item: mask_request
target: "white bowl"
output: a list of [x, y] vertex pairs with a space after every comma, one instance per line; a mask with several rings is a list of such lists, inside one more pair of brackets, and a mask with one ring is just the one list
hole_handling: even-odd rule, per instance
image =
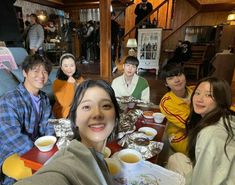
[[53, 147], [57, 140], [58, 139], [54, 136], [45, 136], [38, 138], [34, 143], [35, 145], [40, 151], [45, 152], [50, 151]]
[[125, 149], [121, 150], [118, 154], [118, 158], [121, 163], [124, 167], [125, 169], [125, 167], [129, 168], [133, 168], [134, 167], [142, 161], [142, 157], [141, 153], [133, 149]]
[[155, 113], [154, 112], [153, 117], [155, 122], [158, 123], [162, 123], [165, 117], [165, 115], [159, 112]]
[[157, 135], [157, 130], [153, 129], [155, 128], [147, 127], [142, 127], [138, 129], [139, 132], [143, 132], [147, 137], [150, 141], [151, 140]]

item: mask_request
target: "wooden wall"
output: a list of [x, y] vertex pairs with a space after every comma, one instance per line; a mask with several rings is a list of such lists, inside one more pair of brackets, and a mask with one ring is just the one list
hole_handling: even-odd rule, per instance
[[184, 0], [177, 0], [176, 3], [176, 8], [173, 23], [173, 30], [169, 31], [164, 31], [162, 49], [175, 49], [176, 43], [177, 45], [178, 40], [182, 40], [184, 39], [185, 31], [185, 27], [188, 26], [201, 26], [205, 25], [205, 26], [209, 25], [213, 26], [221, 24], [226, 22], [227, 17], [229, 13], [228, 11], [202, 12], [200, 12], [193, 7], [189, 3]]
[[[125, 15], [125, 31], [126, 33], [135, 26], [135, 18], [136, 16], [134, 12], [135, 10], [136, 5], [142, 1], [140, 0], [136, 0], [133, 2], [135, 3], [130, 6], [126, 8]], [[159, 12], [159, 27], [163, 27], [166, 21], [166, 13], [167, 5], [165, 4], [161, 9]], [[159, 1], [153, 0], [148, 0], [148, 2], [152, 3], [153, 7], [153, 9], [157, 7], [157, 6], [163, 2], [163, 0], [157, 0]], [[172, 0], [169, 0], [169, 10], [168, 14], [171, 15], [171, 12]], [[151, 20], [153, 20], [155, 17], [157, 20], [157, 12], [156, 12], [151, 16]], [[135, 37], [135, 31], [133, 31], [130, 36], [131, 38]], [[170, 22], [168, 19], [168, 25], [170, 28]]]

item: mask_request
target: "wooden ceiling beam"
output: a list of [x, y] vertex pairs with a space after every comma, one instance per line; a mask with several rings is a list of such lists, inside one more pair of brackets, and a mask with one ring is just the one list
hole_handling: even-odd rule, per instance
[[24, 0], [26, 1], [42, 5], [54, 8], [60, 9], [64, 9], [64, 3], [60, 0]]
[[[81, 9], [82, 8], [99, 8], [100, 2], [100, 1], [93, 0], [87, 1], [77, 1], [72, 0], [68, 1], [64, 1], [65, 8], [78, 7]], [[121, 1], [119, 0], [115, 1], [113, 0], [111, 3], [113, 7], [126, 7], [130, 5], [131, 3], [132, 5], [134, 1], [128, 0], [121, 0]]]
[[201, 4], [196, 0], [187, 0], [192, 6], [198, 10], [205, 12], [208, 11], [230, 11], [234, 9], [235, 9], [235, 3], [229, 2], [225, 3], [221, 3], [205, 4]]
[[201, 11], [205, 12], [206, 11], [233, 11], [231, 10], [235, 9], [235, 3], [218, 3], [216, 4], [206, 4], [202, 5], [201, 10]]
[[201, 4], [196, 0], [187, 0], [192, 6], [198, 10], [201, 9]]

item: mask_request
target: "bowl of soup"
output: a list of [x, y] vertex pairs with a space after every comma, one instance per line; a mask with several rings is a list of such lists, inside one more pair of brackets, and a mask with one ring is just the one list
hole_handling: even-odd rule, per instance
[[43, 152], [47, 152], [51, 150], [52, 150], [52, 147], [53, 149], [55, 142], [56, 144], [57, 138], [54, 136], [43, 136], [39, 138], [34, 142], [34, 143], [37, 148], [41, 151]]
[[142, 127], [138, 129], [138, 131], [144, 133], [149, 140], [152, 140], [157, 134], [157, 130], [153, 129], [155, 128], [147, 127]]

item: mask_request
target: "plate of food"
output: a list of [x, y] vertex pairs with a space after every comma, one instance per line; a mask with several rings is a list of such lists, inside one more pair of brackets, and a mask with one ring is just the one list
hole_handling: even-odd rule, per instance
[[155, 112], [151, 111], [144, 111], [143, 114], [144, 118], [151, 119], [153, 118], [153, 113]]

